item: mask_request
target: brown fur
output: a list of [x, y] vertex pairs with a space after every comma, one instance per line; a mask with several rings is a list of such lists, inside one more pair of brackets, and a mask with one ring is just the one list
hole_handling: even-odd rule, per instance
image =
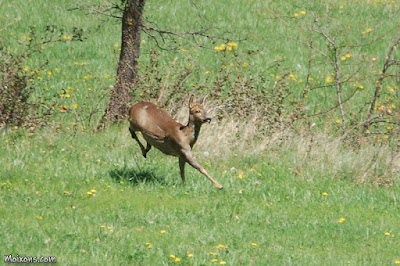
[[[223, 187], [208, 174], [204, 168], [199, 165], [192, 155], [191, 150], [197, 140], [202, 124], [211, 120], [204, 109], [202, 99], [199, 103], [194, 103], [194, 96], [192, 95], [189, 101], [189, 121], [186, 126], [177, 122], [167, 113], [152, 103], [148, 102], [142, 102], [132, 106], [129, 113], [130, 128], [129, 129], [133, 138], [137, 141], [145, 158], [152, 146], [154, 146], [165, 154], [174, 156], [179, 158], [179, 162], [181, 177], [184, 184], [185, 182], [184, 165], [188, 163], [202, 173], [212, 182], [215, 187], [222, 189]], [[140, 131], [147, 143], [146, 149], [136, 136], [136, 131]]]

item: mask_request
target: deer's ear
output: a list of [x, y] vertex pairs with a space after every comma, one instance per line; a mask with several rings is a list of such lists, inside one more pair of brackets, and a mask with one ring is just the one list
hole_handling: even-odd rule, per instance
[[192, 94], [189, 100], [189, 108], [193, 108], [194, 106], [194, 95]]
[[206, 98], [206, 96], [204, 96], [199, 102], [200, 105], [204, 105], [203, 104]]

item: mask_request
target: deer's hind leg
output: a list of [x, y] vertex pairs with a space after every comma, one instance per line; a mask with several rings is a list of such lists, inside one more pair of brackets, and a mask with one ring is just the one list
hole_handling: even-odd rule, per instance
[[142, 152], [142, 156], [143, 155], [145, 159], [146, 157], [147, 152], [151, 149], [151, 147], [150, 143], [147, 142], [147, 146], [145, 149], [144, 147], [138, 138], [134, 130], [130, 127], [129, 130], [133, 139], [135, 139], [139, 145]]

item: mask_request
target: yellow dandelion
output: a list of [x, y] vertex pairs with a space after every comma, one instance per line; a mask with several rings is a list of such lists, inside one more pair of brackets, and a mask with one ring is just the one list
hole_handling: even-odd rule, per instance
[[87, 195], [92, 196], [93, 194], [90, 190], [89, 192], [88, 190]]
[[37, 219], [42, 220], [43, 220], [43, 217], [42, 216], [38, 216]]
[[363, 85], [359, 85], [358, 88], [362, 90], [364, 89], [364, 86]]
[[107, 227], [104, 225], [99, 226], [102, 228], [103, 228]]
[[241, 179], [243, 179], [243, 174], [241, 173], [239, 173], [238, 177]]
[[216, 247], [218, 249], [223, 249], [227, 248], [227, 247], [221, 244]]
[[110, 74], [106, 74], [105, 77], [108, 78], [110, 77]]
[[61, 70], [59, 68], [55, 68], [55, 71], [58, 72]]
[[347, 58], [351, 58], [352, 56], [352, 54], [346, 54], [345, 57]]
[[174, 261], [176, 262], [180, 262], [182, 260], [178, 257], [176, 257]]
[[322, 194], [323, 196], [327, 196], [329, 194], [327, 192], [323, 192]]
[[339, 219], [339, 223], [342, 223], [346, 221], [346, 219], [342, 217]]
[[161, 234], [165, 234], [166, 232], [166, 230], [161, 230], [160, 232]]
[[347, 57], [346, 56], [342, 56], [341, 59], [341, 61], [346, 61], [347, 59]]
[[255, 243], [250, 244], [255, 247], [258, 247], [258, 245], [259, 244]]
[[220, 261], [221, 266], [222, 265], [227, 264], [225, 261]]
[[69, 191], [64, 191], [64, 194], [67, 195], [69, 194]]
[[207, 74], [207, 75], [211, 73], [208, 69], [207, 71], [206, 69], [205, 74]]
[[214, 49], [216, 51], [220, 51], [220, 47], [219, 46], [215, 46]]
[[218, 262], [218, 258], [217, 260], [216, 258], [211, 261], [213, 262]]
[[296, 11], [296, 13], [295, 12], [294, 16], [296, 19], [299, 15]]
[[117, 44], [114, 44], [114, 47], [117, 47], [115, 48], [119, 47], [119, 44], [115, 43]]
[[194, 254], [190, 253], [186, 256], [190, 258], [194, 256], [192, 255]]
[[223, 50], [225, 50], [226, 46], [225, 44], [221, 44], [220, 48], [221, 52]]
[[29, 71], [29, 67], [27, 66], [25, 66], [24, 69], [24, 71], [27, 71], [25, 72]]
[[341, 120], [340, 119], [336, 119], [335, 121], [337, 124], [341, 123]]
[[170, 257], [171, 258], [175, 259], [176, 257], [176, 256], [171, 254]]
[[233, 42], [229, 42], [228, 45], [230, 47], [236, 47], [239, 45], [237, 43]]
[[395, 264], [400, 264], [400, 260], [397, 260], [396, 259]]
[[69, 94], [65, 94], [64, 97], [69, 98], [72, 96]]
[[79, 65], [79, 62], [76, 62], [75, 60], [74, 65]]
[[245, 62], [241, 65], [245, 68], [247, 68], [249, 66], [248, 62]]
[[392, 235], [388, 232], [383, 233], [387, 236], [388, 236]]
[[146, 243], [146, 244], [148, 248], [153, 248], [153, 245], [149, 242]]
[[73, 107], [75, 109], [79, 108], [78, 107], [78, 104], [74, 104]]
[[98, 191], [96, 189], [92, 189], [91, 191], [92, 193], [96, 193]]
[[307, 14], [306, 13], [306, 11], [302, 10], [300, 13], [303, 15]]
[[328, 77], [324, 80], [329, 83], [333, 82], [333, 79], [330, 77]]

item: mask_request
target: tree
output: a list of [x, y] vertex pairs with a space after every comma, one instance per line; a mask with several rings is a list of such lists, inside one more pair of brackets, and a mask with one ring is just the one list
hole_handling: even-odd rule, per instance
[[[200, 30], [184, 32], [175, 32], [167, 30], [155, 28], [154, 26], [146, 25], [143, 21], [143, 13], [146, 0], [121, 0], [125, 8], [121, 8], [119, 5], [115, 4], [102, 10], [97, 8], [80, 6], [69, 10], [83, 10], [102, 15], [108, 16], [122, 20], [121, 51], [118, 64], [117, 81], [111, 92], [107, 107], [99, 124], [98, 128], [102, 128], [107, 124], [116, 122], [126, 118], [133, 96], [133, 88], [137, 81], [137, 59], [139, 59], [141, 39], [141, 31], [144, 31], [148, 36], [154, 40], [158, 48], [165, 50], [175, 50], [179, 49], [168, 43], [176, 43], [176, 39], [180, 38], [186, 42], [190, 43], [199, 47], [204, 47], [204, 44], [195, 37], [197, 37], [214, 41], [218, 39], [229, 42], [229, 39], [219, 36], [210, 35], [208, 32], [210, 30], [209, 21], [200, 16], [205, 26], [203, 24]], [[197, 8], [195, 3], [191, 2], [194, 7]], [[164, 46], [160, 46], [159, 39]], [[122, 17], [119, 15], [122, 11]]]
[[135, 85], [137, 74], [137, 60], [139, 57], [140, 51], [142, 20], [143, 11], [146, 0], [127, 0], [123, 11], [122, 24], [122, 34], [120, 59], [118, 63], [117, 82], [115, 86], [113, 87], [109, 101], [101, 122], [100, 127], [104, 126], [105, 123], [109, 122], [113, 123], [126, 117], [132, 98], [131, 88]]

